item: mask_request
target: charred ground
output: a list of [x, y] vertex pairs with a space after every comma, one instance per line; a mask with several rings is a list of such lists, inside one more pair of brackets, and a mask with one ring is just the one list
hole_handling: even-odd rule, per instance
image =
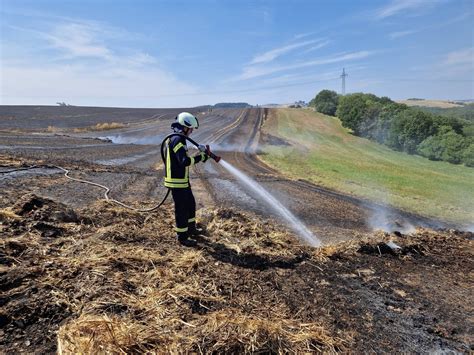
[[[177, 243], [172, 230], [173, 220], [171, 203], [151, 214], [139, 214], [104, 203], [100, 189], [68, 180], [56, 169], [34, 169], [0, 175], [0, 353], [61, 351], [67, 353], [107, 351], [114, 352], [174, 351], [189, 352], [370, 351], [384, 352], [453, 350], [467, 352], [473, 350], [473, 290], [472, 234], [448, 230], [419, 229], [411, 235], [372, 232], [365, 222], [374, 207], [354, 198], [322, 188], [308, 182], [288, 179], [260, 161], [255, 150], [260, 140], [281, 144], [271, 137], [258, 137], [266, 111], [254, 109], [219, 111], [204, 115], [203, 123], [216, 129], [198, 131], [197, 141], [234, 145], [237, 150], [223, 153], [226, 159], [277, 195], [329, 245], [319, 250], [302, 245], [269, 215], [219, 188], [218, 182], [237, 187], [236, 182], [212, 165], [194, 172], [193, 186], [199, 205], [199, 218], [208, 227], [195, 248], [184, 248]], [[133, 205], [150, 207], [164, 196], [159, 153], [154, 145], [115, 144], [67, 132], [68, 127], [88, 127], [103, 122], [119, 122], [126, 125], [121, 134], [162, 134], [169, 129], [169, 121], [175, 113], [167, 110], [121, 111], [109, 119], [93, 109], [70, 108], [76, 113], [70, 117], [31, 116], [31, 108], [25, 108], [24, 119], [1, 116], [5, 131], [1, 132], [0, 163], [2, 171], [46, 163], [64, 166], [71, 170], [71, 175], [111, 186], [111, 196]], [[64, 123], [65, 131], [58, 136], [45, 131], [49, 124], [59, 127]], [[395, 253], [384, 243], [392, 240], [402, 249]]]
[[[472, 351], [473, 310], [472, 306], [473, 262], [472, 233], [418, 229], [413, 235], [375, 233], [354, 241], [316, 249], [300, 245], [291, 235], [255, 215], [232, 209], [200, 209], [199, 216], [208, 228], [195, 249], [178, 246], [172, 231], [172, 212], [167, 208], [145, 215], [120, 209], [100, 201], [77, 207], [33, 194], [60, 180], [60, 176], [38, 176], [33, 184], [28, 176], [16, 179], [30, 182], [1, 192], [0, 256], [1, 352], [40, 351], [88, 352], [102, 350], [131, 352], [152, 350], [169, 351], [238, 352], [319, 351], [357, 350], [378, 352], [455, 350], [467, 352]], [[82, 168], [87, 174], [113, 174], [115, 168], [90, 165]], [[384, 244], [391, 239], [402, 249], [396, 253]], [[3, 164], [15, 167], [14, 161], [4, 157]]]

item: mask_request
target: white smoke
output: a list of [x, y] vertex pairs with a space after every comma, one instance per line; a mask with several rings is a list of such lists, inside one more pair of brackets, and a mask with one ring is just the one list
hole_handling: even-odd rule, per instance
[[414, 232], [416, 228], [412, 223], [398, 214], [393, 213], [388, 207], [383, 206], [379, 206], [371, 211], [374, 211], [370, 216], [368, 222], [370, 227], [374, 230], [381, 230], [390, 233], [396, 231], [398, 231], [404, 234], [409, 234]]
[[379, 187], [378, 190], [380, 193], [379, 199], [381, 204], [372, 207], [370, 217], [369, 215], [368, 222], [369, 226], [374, 230], [381, 230], [388, 233], [396, 231], [400, 232], [404, 234], [409, 234], [415, 231], [415, 226], [407, 219], [390, 207], [390, 193], [385, 188]]

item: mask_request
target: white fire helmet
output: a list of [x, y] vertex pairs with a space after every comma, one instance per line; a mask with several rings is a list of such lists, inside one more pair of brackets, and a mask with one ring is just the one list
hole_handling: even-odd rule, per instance
[[197, 129], [199, 127], [199, 123], [197, 118], [193, 115], [187, 112], [182, 112], [176, 117], [176, 121], [181, 125], [185, 127]]

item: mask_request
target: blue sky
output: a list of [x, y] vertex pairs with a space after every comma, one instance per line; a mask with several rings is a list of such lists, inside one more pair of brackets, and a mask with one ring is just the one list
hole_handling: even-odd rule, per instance
[[252, 104], [283, 103], [310, 99], [321, 89], [341, 90], [340, 74], [344, 66], [348, 74], [346, 92], [369, 92], [397, 99], [416, 97], [438, 99], [473, 99], [474, 92], [474, 0], [318, 0], [229, 1], [76, 0], [0, 0], [0, 21], [1, 51], [0, 56], [1, 104], [55, 104], [58, 100], [77, 105], [148, 107], [183, 107], [227, 101], [245, 101]]

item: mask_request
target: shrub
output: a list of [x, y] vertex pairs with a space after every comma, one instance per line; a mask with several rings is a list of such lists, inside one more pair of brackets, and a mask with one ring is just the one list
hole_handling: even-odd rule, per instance
[[464, 162], [468, 166], [474, 166], [473, 148], [469, 145], [473, 143], [474, 126], [468, 121], [449, 115], [443, 116], [434, 114], [394, 102], [387, 97], [378, 97], [372, 94], [356, 93], [339, 97], [336, 113], [344, 126], [351, 129], [355, 135], [362, 136], [386, 145], [393, 149], [406, 152], [410, 154], [418, 153], [432, 160], [441, 160], [456, 163]]
[[469, 143], [469, 144], [463, 152], [462, 157], [462, 161], [465, 165], [470, 167], [474, 167], [474, 143], [472, 142]]
[[327, 115], [334, 116], [336, 112], [338, 104], [339, 96], [335, 91], [327, 90], [323, 90], [318, 93], [314, 99], [310, 101], [309, 105], [315, 107], [316, 111]]
[[391, 123], [388, 139], [388, 145], [395, 149], [404, 151], [411, 154], [415, 153], [419, 144], [430, 136], [436, 134], [436, 128], [433, 120], [432, 115], [420, 111], [410, 110], [405, 110], [398, 113], [394, 118]]
[[419, 154], [433, 160], [442, 160], [457, 164], [463, 161], [463, 155], [468, 144], [466, 138], [452, 130], [452, 128], [448, 126], [442, 126], [437, 134], [426, 139], [419, 145], [418, 150]]
[[368, 104], [368, 98], [366, 94], [358, 93], [340, 97], [339, 102], [336, 113], [339, 118], [344, 126], [351, 129], [356, 133], [359, 125], [364, 119]]

